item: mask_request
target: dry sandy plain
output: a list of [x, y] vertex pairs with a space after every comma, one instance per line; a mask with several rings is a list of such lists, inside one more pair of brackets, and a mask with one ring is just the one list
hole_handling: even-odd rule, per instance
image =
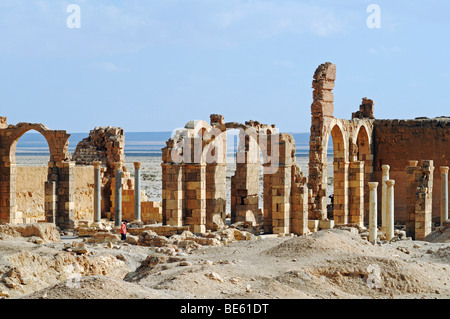
[[[205, 299], [383, 299], [448, 299], [450, 295], [450, 230], [437, 234], [432, 242], [402, 240], [372, 244], [362, 238], [358, 232], [338, 229], [320, 231], [304, 237], [265, 235], [254, 235], [248, 240], [234, 240], [220, 246], [202, 246], [189, 251], [179, 247], [177, 252], [156, 247], [142, 246], [121, 242], [110, 244], [94, 244], [84, 243], [86, 251], [82, 253], [66, 250], [67, 246], [84, 240], [73, 236], [60, 236], [50, 231], [42, 231], [19, 236], [10, 230], [2, 229], [0, 233], [0, 296], [9, 299], [19, 298], [30, 299]], [[143, 176], [149, 199], [158, 198], [160, 175], [158, 158], [149, 158], [153, 163], [143, 164]], [[131, 170], [132, 162], [138, 158], [128, 157], [127, 164]]]

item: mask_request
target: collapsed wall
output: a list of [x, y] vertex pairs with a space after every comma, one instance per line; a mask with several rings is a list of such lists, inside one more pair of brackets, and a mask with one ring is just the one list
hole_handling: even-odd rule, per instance
[[[125, 160], [124, 148], [125, 144], [125, 137], [123, 129], [116, 127], [97, 127], [89, 132], [89, 136], [78, 143], [75, 149], [72, 159], [77, 165], [92, 165], [97, 161], [101, 162], [102, 167], [101, 174], [101, 183], [102, 181], [101, 192], [102, 197], [101, 208], [101, 212], [110, 212], [113, 208], [113, 202], [112, 197], [114, 193], [115, 163], [120, 163], [123, 170], [123, 182], [126, 189], [132, 188], [130, 184], [132, 182], [124, 164]], [[102, 217], [108, 217], [106, 215]]]

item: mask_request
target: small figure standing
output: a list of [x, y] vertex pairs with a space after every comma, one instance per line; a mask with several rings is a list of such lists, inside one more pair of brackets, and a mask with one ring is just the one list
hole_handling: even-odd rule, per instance
[[124, 222], [122, 223], [120, 231], [121, 235], [121, 240], [126, 240], [127, 234], [127, 223], [126, 221], [122, 221]]

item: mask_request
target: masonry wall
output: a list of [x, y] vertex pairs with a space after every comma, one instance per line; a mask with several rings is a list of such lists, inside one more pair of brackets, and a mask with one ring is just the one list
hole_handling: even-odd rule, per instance
[[[44, 201], [45, 192], [44, 184], [47, 180], [48, 170], [48, 166], [17, 166], [16, 197], [17, 211], [22, 212], [22, 217], [30, 219], [29, 222], [36, 220], [45, 220]], [[75, 220], [93, 220], [93, 205], [94, 175], [92, 166], [75, 166]]]
[[[374, 120], [374, 127], [373, 139], [374, 149], [374, 177], [375, 181], [381, 183], [381, 177], [382, 173], [381, 168], [385, 164], [390, 166], [390, 179], [395, 180], [395, 220], [400, 221], [406, 221], [406, 169], [409, 160], [433, 160], [435, 169], [433, 178], [434, 182], [433, 186], [432, 209], [433, 218], [438, 218], [440, 213], [440, 204], [441, 180], [439, 166], [450, 166], [450, 118], [444, 118], [405, 120]], [[381, 207], [381, 186], [378, 190], [379, 207]]]

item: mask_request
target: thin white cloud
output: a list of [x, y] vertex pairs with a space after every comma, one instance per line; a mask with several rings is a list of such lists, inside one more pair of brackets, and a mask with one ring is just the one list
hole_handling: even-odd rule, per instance
[[[77, 0], [57, 2], [48, 0], [31, 1], [17, 0], [1, 0], [0, 5], [0, 54], [7, 54], [94, 57], [139, 51], [144, 48], [161, 45], [179, 44], [192, 47], [232, 48], [247, 41], [258, 41], [284, 34], [307, 34], [322, 37], [327, 37], [346, 31], [350, 22], [354, 20], [350, 12], [339, 11], [335, 8], [291, 1], [260, 0], [256, 1], [234, 0], [220, 1], [193, 0], [188, 2], [180, 0], [131, 1], [117, 1], [113, 2], [104, 0], [88, 1]], [[65, 8], [72, 2], [79, 4], [81, 9], [81, 29], [67, 29], [66, 21], [68, 14]]]
[[382, 46], [378, 48], [370, 48], [368, 49], [369, 53], [374, 54], [372, 55], [382, 54], [386, 54], [390, 55], [391, 54], [395, 54], [402, 53], [403, 51], [403, 49], [397, 46], [389, 47]]
[[285, 67], [289, 68], [293, 68], [295, 65], [292, 61], [284, 60], [274, 60], [272, 65]]
[[106, 72], [118, 73], [119, 72], [129, 72], [130, 70], [131, 69], [116, 66], [116, 65], [110, 62], [93, 62], [89, 65], [89, 69], [94, 70]]

